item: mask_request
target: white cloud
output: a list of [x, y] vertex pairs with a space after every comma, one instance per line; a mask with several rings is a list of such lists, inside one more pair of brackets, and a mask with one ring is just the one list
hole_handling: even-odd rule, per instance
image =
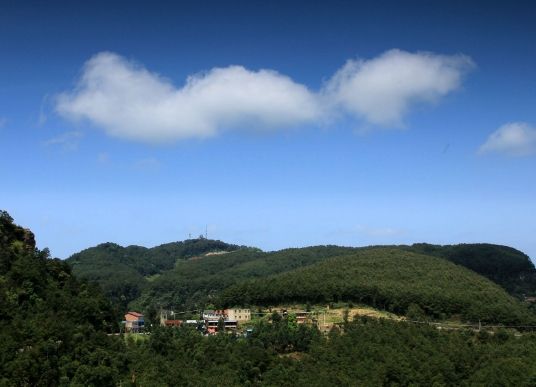
[[113, 136], [156, 142], [191, 137], [210, 137], [224, 129], [252, 125], [268, 128], [286, 127], [316, 120], [320, 110], [314, 97], [305, 86], [295, 83], [289, 78], [270, 70], [251, 71], [239, 66], [212, 69], [208, 72], [189, 77], [184, 87], [177, 89], [167, 80], [127, 61], [112, 53], [100, 53], [86, 63], [81, 80], [73, 92], [59, 95], [57, 110], [61, 115], [74, 118], [85, 118], [102, 127]]
[[61, 116], [73, 119], [86, 119], [113, 136], [149, 142], [159, 142], [196, 137], [201, 138], [213, 136], [223, 131], [236, 128], [253, 130], [284, 129], [305, 124], [319, 124], [337, 114], [341, 109], [375, 125], [390, 126], [400, 125], [404, 116], [415, 102], [432, 102], [459, 87], [463, 73], [471, 66], [471, 59], [462, 55], [446, 56], [423, 53], [414, 54], [398, 50], [391, 50], [377, 58], [367, 61], [349, 61], [319, 92], [312, 92], [304, 85], [295, 82], [290, 78], [271, 70], [252, 71], [240, 66], [229, 66], [190, 76], [183, 87], [177, 88], [168, 80], [113, 53], [105, 52], [97, 54], [85, 64], [80, 80], [74, 90], [59, 94], [55, 108]]
[[43, 144], [46, 146], [59, 146], [65, 151], [73, 151], [77, 150], [80, 142], [83, 136], [83, 133], [79, 131], [70, 131], [48, 140]]
[[376, 58], [369, 60], [350, 60], [337, 72], [327, 84], [326, 89], [327, 96], [336, 104], [340, 104], [348, 113], [358, 116], [373, 124], [383, 126], [401, 126], [404, 118], [411, 106], [418, 103], [429, 103], [434, 102], [460, 86], [463, 74], [474, 66], [470, 58], [463, 55], [446, 56], [429, 53], [411, 53], [395, 49], [388, 51]]
[[8, 120], [4, 117], [1, 117], [0, 115], [0, 128], [2, 128], [6, 125], [7, 121]]
[[531, 126], [527, 123], [521, 122], [514, 122], [503, 125], [490, 135], [484, 144], [480, 146], [479, 151], [480, 154], [491, 153], [501, 153], [516, 156], [524, 156], [534, 154], [536, 153], [536, 128]]

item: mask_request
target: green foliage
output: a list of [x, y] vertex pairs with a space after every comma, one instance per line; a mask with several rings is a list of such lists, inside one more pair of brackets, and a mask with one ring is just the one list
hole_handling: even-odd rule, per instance
[[[110, 243], [97, 246], [74, 255], [68, 260], [76, 274], [99, 283], [108, 297], [123, 311], [130, 304], [131, 308], [147, 311], [151, 308], [173, 308], [177, 310], [202, 309], [206, 304], [218, 303], [220, 293], [225, 289], [248, 280], [257, 280], [319, 263], [335, 257], [356, 253], [365, 254], [376, 251], [379, 247], [352, 248], [329, 246], [321, 246], [264, 253], [257, 249], [245, 248], [204, 239], [197, 239], [163, 245], [150, 249], [134, 246], [124, 248]], [[443, 258], [481, 274], [502, 286], [512, 294], [519, 297], [523, 294], [533, 294], [536, 284], [534, 267], [526, 255], [516, 250], [503, 246], [483, 244], [444, 246], [418, 244], [411, 246], [395, 246], [388, 249], [403, 252], [416, 252], [430, 258], [430, 263], [422, 262], [422, 268], [435, 267], [439, 261], [433, 257]], [[368, 303], [404, 314], [410, 303], [402, 300], [402, 305], [378, 298], [374, 288], [365, 290], [371, 294], [354, 297], [343, 296], [351, 301], [364, 300]], [[432, 305], [424, 305], [420, 305], [427, 315], [442, 317], [445, 311]], [[406, 283], [411, 282], [422, 290], [421, 278], [430, 281], [426, 272], [423, 278], [420, 273], [406, 278]], [[304, 302], [337, 301], [340, 295], [334, 294], [330, 296], [304, 300]], [[223, 255], [204, 256], [200, 259], [191, 259], [212, 251], [233, 251]], [[465, 314], [465, 318], [478, 318], [479, 310]], [[511, 313], [509, 308], [499, 314], [495, 321]], [[520, 321], [520, 317], [516, 311], [510, 321]], [[454, 310], [448, 310], [445, 315], [457, 314]], [[502, 294], [500, 303], [508, 304], [512, 301], [505, 302]], [[245, 302], [243, 298], [238, 298], [235, 303]], [[495, 308], [484, 313], [495, 313]], [[480, 304], [481, 296], [474, 300]], [[300, 284], [306, 288], [312, 284]], [[459, 299], [454, 302], [468, 303]], [[442, 286], [449, 284], [442, 280]], [[380, 271], [385, 270], [378, 265]]]
[[[241, 296], [234, 301], [230, 300], [228, 291], [223, 298], [219, 297], [222, 291], [239, 283], [266, 278], [323, 262], [337, 256], [346, 256], [352, 253], [375, 254], [379, 247], [351, 248], [332, 246], [323, 246], [284, 250], [267, 253], [251, 248], [246, 248], [201, 238], [162, 245], [151, 249], [135, 246], [123, 247], [109, 243], [85, 250], [72, 256], [68, 261], [73, 267], [74, 273], [82, 277], [99, 283], [110, 300], [123, 312], [127, 307], [147, 311], [151, 309], [170, 308], [177, 310], [196, 310], [223, 300], [226, 304], [249, 302], [254, 303], [255, 297], [248, 299]], [[403, 283], [420, 288], [416, 292], [421, 297], [426, 286], [434, 286], [429, 275], [423, 272], [429, 270], [438, 274], [435, 268], [439, 261], [433, 257], [442, 258], [472, 270], [492, 280], [519, 298], [536, 292], [536, 270], [526, 255], [509, 247], [485, 244], [466, 244], [451, 246], [416, 244], [411, 246], [395, 246], [387, 249], [392, 251], [417, 253], [429, 257], [430, 262], [420, 262], [421, 270], [406, 274]], [[406, 301], [395, 295], [395, 301], [372, 286], [366, 289], [361, 286], [358, 290], [367, 294], [342, 295], [343, 299], [350, 301], [363, 301], [372, 305], [401, 313], [405, 313], [414, 296], [405, 292]], [[457, 294], [448, 310], [429, 301], [434, 292], [428, 289], [426, 298], [416, 303], [430, 316], [441, 317], [456, 314], [456, 303], [462, 303], [463, 317], [467, 319], [477, 319], [483, 312], [468, 305], [468, 296]], [[304, 302], [332, 302], [340, 299], [340, 290], [350, 291], [346, 285], [342, 284], [322, 295], [318, 296], [320, 289], [315, 292], [317, 298], [308, 299], [308, 294], [298, 299]], [[502, 293], [499, 302], [507, 307], [492, 320], [497, 322], [507, 315], [509, 321], [527, 320], [517, 310], [512, 318], [510, 300], [506, 301]], [[485, 317], [499, 309], [485, 307], [489, 296], [475, 298], [474, 304], [483, 303]], [[447, 275], [437, 283], [448, 287], [448, 278], [455, 270], [448, 268]], [[461, 285], [455, 285], [457, 289], [447, 292], [447, 298], [462, 291]], [[389, 274], [389, 269], [379, 265], [377, 275]], [[230, 252], [222, 255], [203, 255], [213, 251]], [[298, 281], [302, 287], [307, 288], [316, 285], [302, 281]], [[476, 276], [464, 280], [482, 282]], [[428, 281], [428, 285], [421, 284], [421, 277]], [[476, 292], [479, 285], [473, 284], [472, 288]], [[386, 282], [380, 280], [382, 289]]]
[[110, 385], [118, 381], [126, 362], [120, 340], [105, 334], [116, 329], [117, 318], [113, 313], [108, 301], [104, 298], [97, 286], [78, 281], [72, 274], [69, 264], [56, 259], [49, 259], [48, 250], [36, 251], [32, 233], [14, 224], [12, 219], [4, 212], [0, 212], [0, 344], [0, 385], [16, 385], [51, 386], [71, 383], [75, 385]]
[[334, 329], [328, 337], [320, 335], [316, 329], [302, 325], [290, 330], [287, 319], [283, 318], [273, 323], [263, 321], [256, 325], [250, 338], [246, 339], [225, 335], [203, 337], [191, 329], [159, 329], [146, 341], [128, 344], [130, 368], [123, 380], [123, 385], [130, 385], [134, 376], [136, 385], [181, 385], [202, 386], [217, 385], [234, 386], [257, 385], [275, 386], [292, 385], [300, 386], [409, 385], [467, 386], [478, 385], [531, 386], [536, 376], [536, 364], [532, 361], [536, 356], [536, 336], [529, 334], [517, 338], [508, 333], [482, 336], [469, 332], [441, 332], [432, 327], [363, 318], [346, 324], [344, 331]]
[[414, 303], [411, 303], [408, 307], [406, 311], [406, 314], [407, 318], [413, 321], [425, 321], [426, 319], [426, 314], [424, 310], [418, 305]]
[[178, 261], [185, 260], [213, 251], [222, 252], [237, 250], [239, 246], [227, 244], [223, 242], [201, 238], [165, 244], [150, 249], [138, 246], [123, 247], [113, 243], [104, 243], [73, 255], [66, 261], [73, 267], [73, 271], [78, 277], [99, 283], [106, 295], [122, 312], [126, 309], [129, 302], [138, 298], [148, 283], [154, 281], [164, 271], [172, 269]]
[[522, 304], [510, 296], [497, 285], [469, 270], [442, 259], [417, 254], [399, 249], [378, 247], [359, 250], [347, 255], [326, 260], [316, 264], [270, 277], [246, 281], [227, 288], [220, 294], [220, 302], [224, 305], [275, 305], [289, 303], [325, 303], [343, 301], [354, 301], [404, 315], [411, 303], [420, 307], [427, 315], [437, 318], [461, 315], [462, 319], [473, 321], [497, 322], [505, 324], [534, 323], [534, 315]]
[[469, 244], [449, 245], [443, 246], [421, 243], [407, 247], [410, 251], [443, 258], [457, 264], [468, 268], [484, 276], [505, 288], [511, 294], [521, 299], [525, 295], [536, 295], [536, 270], [533, 264], [527, 255], [517, 250], [510, 247], [490, 244]]
[[252, 278], [260, 278], [310, 265], [321, 261], [357, 249], [332, 246], [320, 246], [300, 249], [287, 249], [275, 252], [264, 253], [257, 249], [245, 248], [220, 256], [209, 256], [202, 259], [177, 262], [175, 269], [165, 272], [149, 284], [144, 290], [140, 298], [132, 304], [139, 309], [144, 309], [153, 304], [166, 308], [171, 307], [185, 310], [198, 309], [214, 301], [217, 295], [226, 288], [241, 281]]
[[471, 333], [450, 332], [442, 333], [431, 327], [369, 319], [365, 318], [348, 324], [344, 332], [333, 331], [328, 338], [313, 342], [306, 355], [298, 361], [280, 364], [263, 374], [263, 383], [267, 385], [283, 385], [285, 380], [293, 381], [292, 385], [302, 386], [341, 385], [443, 385], [447, 386], [482, 385], [530, 386], [536, 375], [536, 364], [527, 360], [536, 354], [536, 336], [527, 335], [519, 339], [509, 336], [500, 340], [493, 337], [483, 340]]

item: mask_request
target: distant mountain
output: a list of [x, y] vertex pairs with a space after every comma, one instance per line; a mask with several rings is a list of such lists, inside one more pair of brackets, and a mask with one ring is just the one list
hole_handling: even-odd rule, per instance
[[[529, 258], [521, 252], [510, 247], [487, 244], [467, 244], [444, 246], [425, 244], [417, 244], [410, 246], [384, 246], [355, 248], [351, 247], [323, 246], [289, 249], [273, 252], [264, 252], [260, 250], [207, 239], [196, 239], [162, 245], [150, 249], [137, 246], [122, 247], [108, 242], [85, 250], [70, 257], [67, 261], [78, 276], [98, 282], [110, 299], [124, 309], [127, 305], [143, 310], [165, 307], [186, 310], [197, 309], [217, 301], [220, 294], [228, 288], [255, 279], [269, 278], [273, 281], [273, 276], [318, 264], [333, 258], [365, 253], [374, 255], [379, 262], [383, 259], [377, 251], [395, 251], [404, 258], [409, 253], [419, 254], [419, 273], [426, 269], [436, 273], [437, 265], [451, 273], [460, 273], [459, 268], [464, 267], [493, 281], [518, 298], [536, 293], [535, 268]], [[490, 291], [490, 283], [475, 275], [464, 279], [474, 283], [461, 285], [453, 281], [451, 286], [466, 286], [468, 290], [483, 285]], [[435, 279], [426, 284], [435, 289], [431, 294], [455, 296], [450, 291], [445, 291]], [[427, 276], [414, 274], [406, 284], [412, 283], [415, 289], [422, 287]], [[434, 307], [422, 304], [425, 311], [434, 315], [452, 313], [450, 307], [435, 311]], [[385, 276], [396, 282], [388, 268], [380, 265], [374, 275]], [[386, 301], [381, 307], [392, 308], [404, 312], [407, 303], [400, 307]], [[500, 290], [495, 287], [492, 293], [508, 304], [503, 298], [504, 294], [494, 293]], [[242, 302], [253, 302], [266, 300], [242, 298]], [[475, 289], [475, 299], [484, 302]], [[467, 318], [476, 316], [466, 311]], [[293, 277], [298, 284], [304, 281]], [[361, 295], [356, 295], [353, 299], [362, 299]], [[396, 265], [396, 259], [388, 264]]]
[[410, 307], [418, 307], [428, 316], [441, 319], [458, 317], [465, 321], [480, 321], [508, 324], [518, 324], [535, 323], [535, 316], [521, 303], [509, 295], [498, 285], [472, 271], [443, 259], [415, 253], [398, 248], [378, 247], [361, 249], [345, 255], [324, 260], [315, 264], [264, 278], [243, 281], [227, 288], [219, 295], [220, 305], [256, 305], [269, 306], [292, 303], [308, 303], [351, 302], [362, 303], [404, 315]]
[[84, 250], [71, 256], [66, 260], [72, 267], [74, 272], [78, 277], [96, 282], [100, 285], [111, 300], [124, 307], [131, 301], [139, 297], [143, 288], [149, 281], [150, 277], [171, 270], [178, 261], [195, 258], [208, 253], [234, 251], [240, 249], [240, 246], [229, 244], [219, 241], [200, 238], [164, 244], [153, 248], [134, 246], [123, 247], [113, 243], [105, 243]]

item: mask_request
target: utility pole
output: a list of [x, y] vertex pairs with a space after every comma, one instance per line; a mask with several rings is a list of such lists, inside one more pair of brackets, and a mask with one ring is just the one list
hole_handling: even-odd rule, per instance
[[205, 239], [208, 239], [208, 225], [206, 225], [205, 230]]

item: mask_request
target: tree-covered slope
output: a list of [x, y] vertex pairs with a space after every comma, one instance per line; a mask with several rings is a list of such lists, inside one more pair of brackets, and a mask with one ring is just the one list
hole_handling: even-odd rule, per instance
[[253, 278], [260, 278], [310, 265], [332, 257], [358, 250], [354, 248], [331, 246], [317, 246], [305, 248], [295, 248], [266, 253], [254, 248], [243, 249], [221, 256], [212, 256], [201, 259], [178, 262], [174, 269], [164, 273], [149, 284], [144, 290], [141, 297], [134, 304], [143, 309], [153, 305], [160, 307], [172, 307], [180, 309], [200, 308], [206, 304], [213, 302], [215, 296], [224, 289], [240, 281]]
[[536, 363], [532, 360], [536, 354], [536, 335], [517, 337], [502, 331], [494, 335], [439, 331], [433, 327], [371, 319], [362, 319], [347, 324], [342, 332], [331, 332], [329, 337], [312, 343], [307, 354], [297, 361], [290, 361], [272, 367], [262, 375], [262, 384], [272, 386], [284, 385], [301, 386], [514, 386], [534, 386], [536, 379]]
[[0, 385], [19, 386], [90, 385], [114, 385], [119, 379], [121, 371], [125, 366], [124, 349], [121, 341], [106, 335], [116, 329], [118, 318], [113, 313], [110, 305], [97, 287], [77, 280], [72, 274], [68, 264], [60, 260], [48, 258], [48, 250], [36, 250], [32, 233], [14, 224], [12, 219], [6, 212], [0, 211]]
[[239, 246], [229, 244], [219, 241], [201, 238], [165, 244], [152, 248], [133, 246], [123, 247], [113, 243], [105, 243], [84, 250], [71, 256], [66, 261], [73, 267], [73, 271], [78, 277], [96, 282], [102, 287], [106, 295], [115, 303], [124, 308], [131, 301], [140, 296], [142, 290], [147, 283], [147, 277], [172, 269], [178, 261], [187, 259], [211, 252], [225, 252], [237, 250]]
[[452, 331], [442, 331], [426, 325], [362, 318], [348, 323], [325, 336], [305, 325], [297, 326], [283, 317], [279, 322], [255, 325], [252, 335], [247, 339], [237, 339], [229, 335], [205, 337], [186, 329], [164, 329], [153, 332], [146, 342], [128, 344], [128, 355], [133, 361], [131, 367], [136, 373], [136, 382], [143, 386], [323, 386], [516, 386], [533, 386], [536, 379], [536, 336], [528, 334], [518, 337], [506, 331], [498, 331], [494, 334]]
[[526, 323], [533, 322], [534, 316], [519, 302], [505, 292], [502, 288], [476, 273], [443, 259], [422, 255], [396, 248], [367, 248], [339, 257], [326, 260], [310, 266], [266, 278], [246, 281], [229, 287], [223, 291], [219, 300], [224, 305], [244, 304], [253, 305], [275, 305], [283, 303], [298, 302], [322, 303], [336, 301], [355, 301], [399, 313], [405, 313], [411, 304], [416, 304], [429, 315], [440, 318], [446, 318], [459, 315], [464, 320], [508, 323]]
[[[215, 297], [227, 287], [245, 280], [265, 277], [307, 266], [341, 255], [359, 251], [366, 252], [378, 247], [355, 248], [331, 246], [324, 246], [290, 249], [266, 253], [254, 248], [245, 248], [203, 238], [171, 243], [149, 249], [137, 246], [124, 247], [111, 243], [102, 244], [73, 255], [68, 261], [77, 275], [99, 283], [109, 298], [124, 309], [129, 305], [145, 310], [149, 308], [170, 307], [186, 310], [213, 303]], [[439, 257], [465, 267], [492, 280], [519, 298], [524, 294], [532, 294], [536, 288], [534, 280], [536, 270], [526, 255], [509, 247], [487, 244], [468, 244], [445, 246], [416, 244], [411, 246], [389, 246], [394, 250], [418, 253], [433, 259]], [[205, 255], [212, 252], [228, 252], [227, 254]]]
[[536, 269], [528, 256], [520, 251], [510, 247], [498, 245], [481, 243], [482, 244], [435, 245], [422, 243], [412, 245], [409, 249], [415, 252], [444, 258], [459, 265], [466, 267], [486, 277], [500, 285], [504, 288], [511, 294], [522, 299], [524, 295], [536, 295]]

